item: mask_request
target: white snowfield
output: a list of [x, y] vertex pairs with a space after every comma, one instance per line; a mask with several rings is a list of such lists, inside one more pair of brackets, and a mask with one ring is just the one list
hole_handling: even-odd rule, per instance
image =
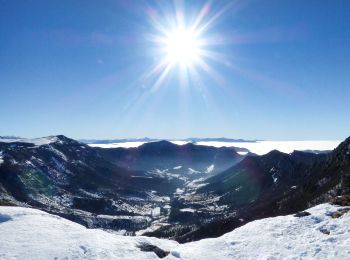
[[25, 138], [21, 138], [9, 137], [11, 138], [5, 137], [0, 137], [0, 142], [10, 143], [19, 142], [25, 143], [29, 143], [33, 144], [37, 146], [45, 145], [53, 143], [59, 141], [58, 137], [56, 136], [46, 136], [48, 137], [36, 138], [31, 138], [33, 139]]
[[[0, 207], [0, 259], [17, 259], [24, 260], [29, 259], [31, 260], [50, 259], [128, 259], [133, 260], [140, 259], [159, 259], [153, 252], [142, 252], [137, 246], [139, 243], [146, 242], [153, 244], [158, 244], [158, 239], [143, 237], [132, 237], [122, 236], [96, 229], [88, 229], [78, 224], [54, 215], [49, 214], [39, 210], [17, 207]], [[177, 243], [169, 240], [161, 240], [161, 246], [166, 250], [177, 246]]]
[[[333, 150], [342, 142], [337, 140], [329, 140], [327, 141], [323, 140], [317, 141], [267, 141], [245, 142], [229, 142], [207, 141], [196, 142], [195, 144], [200, 145], [219, 147], [231, 147], [246, 148], [251, 152], [256, 154], [261, 155], [265, 154], [273, 150], [278, 150], [285, 153], [291, 153], [295, 150], [302, 151], [309, 150], [316, 151], [320, 151]], [[121, 147], [125, 148], [138, 147], [146, 142], [126, 142], [124, 143], [98, 144], [88, 144], [92, 147], [111, 148], [116, 148]], [[175, 144], [182, 145], [188, 143], [183, 141], [170, 141]], [[238, 152], [241, 154], [246, 154], [246, 152]]]
[[0, 207], [0, 259], [134, 259], [159, 259], [154, 252], [143, 252], [138, 248], [138, 244], [145, 243], [155, 245], [162, 249], [170, 252], [166, 259], [198, 259], [202, 260], [247, 259], [350, 259], [350, 211], [337, 218], [331, 218], [331, 214], [343, 208], [327, 204], [322, 204], [307, 210], [312, 215], [304, 217], [284, 216], [269, 218], [251, 222], [237, 229], [218, 238], [206, 239], [181, 245], [176, 242], [163, 239], [140, 237], [132, 237], [122, 236], [95, 229], [87, 229], [80, 225], [53, 215], [37, 210], [18, 207]]

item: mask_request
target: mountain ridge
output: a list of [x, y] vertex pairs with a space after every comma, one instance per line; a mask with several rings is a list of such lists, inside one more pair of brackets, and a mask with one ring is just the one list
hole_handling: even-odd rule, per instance
[[346, 139], [330, 154], [315, 154], [296, 151], [290, 154], [273, 151], [262, 156], [251, 155], [241, 156], [232, 148], [223, 147], [219, 148], [192, 144], [178, 145], [165, 141], [149, 143], [136, 148], [113, 148], [109, 149], [95, 148], [61, 135], [24, 142], [0, 142], [0, 205], [29, 205], [67, 218], [89, 227], [113, 229], [117, 230], [124, 229], [128, 232], [141, 232], [146, 235], [171, 238], [181, 242], [186, 242], [207, 237], [217, 237], [255, 219], [293, 213], [322, 202], [329, 201], [340, 195], [346, 195], [350, 189], [350, 138]]
[[212, 138], [198, 138], [194, 137], [186, 138], [173, 139], [173, 138], [168, 139], [160, 138], [151, 138], [145, 137], [143, 138], [132, 138], [110, 139], [77, 139], [80, 141], [87, 144], [107, 144], [116, 143], [137, 142], [153, 142], [165, 140], [166, 141], [175, 141], [194, 142], [192, 143], [201, 142], [253, 142], [262, 141], [260, 140], [252, 140], [228, 138], [224, 137]]

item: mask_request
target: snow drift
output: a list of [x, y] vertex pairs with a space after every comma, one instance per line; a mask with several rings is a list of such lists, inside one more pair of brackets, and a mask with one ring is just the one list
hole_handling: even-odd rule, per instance
[[138, 236], [134, 237], [121, 236], [117, 234], [95, 229], [87, 229], [80, 225], [59, 217], [35, 209], [16, 207], [0, 207], [0, 259], [160, 259], [153, 251], [147, 252], [139, 250], [141, 245], [155, 246], [165, 252], [165, 259], [314, 259], [350, 259], [350, 216], [349, 207], [340, 207], [327, 204], [322, 204], [307, 210], [307, 214], [301, 214], [302, 218], [291, 215], [264, 219], [251, 222], [237, 229], [218, 238], [206, 239], [200, 241], [183, 244], [168, 240]]

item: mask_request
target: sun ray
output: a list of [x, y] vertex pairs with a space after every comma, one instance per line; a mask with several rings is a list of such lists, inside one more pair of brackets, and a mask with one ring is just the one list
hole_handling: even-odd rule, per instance
[[202, 21], [206, 15], [208, 15], [210, 8], [210, 4], [208, 3], [204, 5], [196, 18], [194, 24], [193, 22], [192, 28], [193, 30], [198, 27], [198, 26]]
[[197, 64], [199, 65], [201, 69], [203, 69], [206, 73], [208, 75], [215, 80], [218, 86], [225, 86], [226, 84], [224, 77], [221, 76], [215, 69], [210, 66], [203, 60], [202, 60]]
[[168, 63], [162, 72], [157, 80], [154, 84], [151, 89], [151, 92], [155, 92], [160, 86], [165, 79], [168, 74], [170, 71], [173, 65], [172, 63]]
[[228, 9], [233, 4], [226, 4], [220, 8], [213, 9], [212, 0], [199, 7], [196, 13], [193, 8], [190, 12], [186, 12], [185, 5], [183, 1], [174, 1], [172, 6], [167, 5], [163, 5], [158, 10], [150, 9], [150, 21], [154, 29], [153, 33], [147, 37], [153, 45], [154, 55], [154, 64], [144, 77], [150, 87], [150, 93], [154, 92], [164, 85], [166, 78], [172, 73], [176, 71], [179, 82], [179, 87], [185, 92], [187, 87], [196, 87], [199, 78], [203, 82], [203, 76], [213, 78], [218, 84], [222, 84], [224, 81], [217, 71], [213, 69], [211, 62], [217, 62], [225, 64], [227, 58], [221, 54], [217, 47], [214, 51], [214, 46], [219, 46], [225, 43], [221, 37], [216, 34], [213, 35], [208, 32], [218, 20]]
[[199, 25], [197, 26], [201, 25], [200, 26], [196, 31], [200, 34], [208, 30], [209, 27], [215, 22], [230, 8], [232, 4], [229, 4], [227, 5], [212, 16], [211, 16], [209, 20], [202, 24], [197, 24]]

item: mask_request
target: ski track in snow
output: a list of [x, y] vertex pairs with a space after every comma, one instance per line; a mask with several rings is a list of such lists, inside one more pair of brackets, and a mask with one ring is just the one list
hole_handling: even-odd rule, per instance
[[[218, 238], [214, 238], [183, 244], [168, 240], [138, 236], [134, 237], [123, 236], [97, 229], [88, 229], [76, 223], [38, 210], [18, 207], [0, 207], [0, 259], [134, 259], [160, 259], [152, 252], [142, 252], [137, 246], [142, 243], [148, 243], [170, 252], [166, 259], [199, 259], [203, 260], [230, 259], [350, 259], [350, 211], [338, 218], [332, 218], [330, 214], [343, 208], [327, 204], [322, 204], [307, 210], [312, 215], [304, 217], [283, 216], [253, 221], [241, 227]], [[329, 231], [329, 236], [322, 231]]]

